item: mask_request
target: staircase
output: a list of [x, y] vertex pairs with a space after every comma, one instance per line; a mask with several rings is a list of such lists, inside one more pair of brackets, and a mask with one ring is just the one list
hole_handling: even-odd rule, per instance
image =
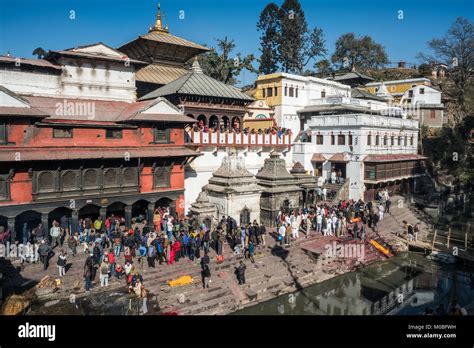
[[348, 177], [343, 184], [331, 183], [327, 182], [322, 186], [327, 189], [327, 197], [331, 204], [336, 204], [341, 200], [348, 200], [349, 196], [348, 193], [348, 189], [350, 181]]

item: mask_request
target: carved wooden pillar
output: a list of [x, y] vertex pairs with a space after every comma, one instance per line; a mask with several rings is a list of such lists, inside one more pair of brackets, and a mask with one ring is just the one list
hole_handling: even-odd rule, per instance
[[127, 227], [129, 227], [131, 226], [132, 210], [132, 206], [130, 205], [126, 205], [124, 209], [125, 213], [125, 222]]

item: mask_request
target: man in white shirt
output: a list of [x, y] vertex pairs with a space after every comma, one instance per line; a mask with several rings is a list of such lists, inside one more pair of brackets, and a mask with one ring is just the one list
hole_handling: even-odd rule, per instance
[[53, 225], [50, 230], [51, 242], [51, 248], [53, 248], [57, 246], [60, 238], [61, 236], [61, 227], [60, 227], [58, 222], [57, 221], [53, 221]]
[[280, 245], [283, 245], [283, 242], [285, 237], [285, 233], [286, 229], [285, 224], [282, 224], [279, 229], [278, 232], [278, 233], [280, 237]]
[[316, 231], [317, 233], [321, 233], [322, 229], [322, 215], [320, 214], [318, 214], [316, 218], [317, 225], [316, 227]]
[[325, 202], [327, 199], [327, 189], [325, 186], [322, 191], [323, 199]]
[[383, 205], [384, 204], [380, 204], [378, 208], [379, 210], [379, 221], [382, 221], [384, 217], [384, 213], [385, 209]]

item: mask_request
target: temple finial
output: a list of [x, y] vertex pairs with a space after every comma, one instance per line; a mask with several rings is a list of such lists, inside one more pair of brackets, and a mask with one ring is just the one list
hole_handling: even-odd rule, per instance
[[149, 31], [155, 31], [168, 33], [168, 27], [163, 27], [162, 19], [161, 14], [161, 7], [159, 2], [158, 5], [158, 9], [157, 13], [156, 20], [154, 27], [151, 27]]
[[196, 57], [195, 55], [194, 60], [191, 69], [193, 72], [198, 73], [203, 73], [203, 71], [199, 63], [197, 55]]

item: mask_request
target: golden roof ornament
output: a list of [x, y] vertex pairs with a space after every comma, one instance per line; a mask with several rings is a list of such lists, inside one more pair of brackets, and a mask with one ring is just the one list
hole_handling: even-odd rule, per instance
[[153, 32], [155, 31], [159, 32], [168, 33], [168, 26], [164, 27], [163, 26], [161, 15], [161, 10], [160, 3], [158, 3], [158, 8], [155, 25], [152, 27], [150, 27], [149, 32]]

